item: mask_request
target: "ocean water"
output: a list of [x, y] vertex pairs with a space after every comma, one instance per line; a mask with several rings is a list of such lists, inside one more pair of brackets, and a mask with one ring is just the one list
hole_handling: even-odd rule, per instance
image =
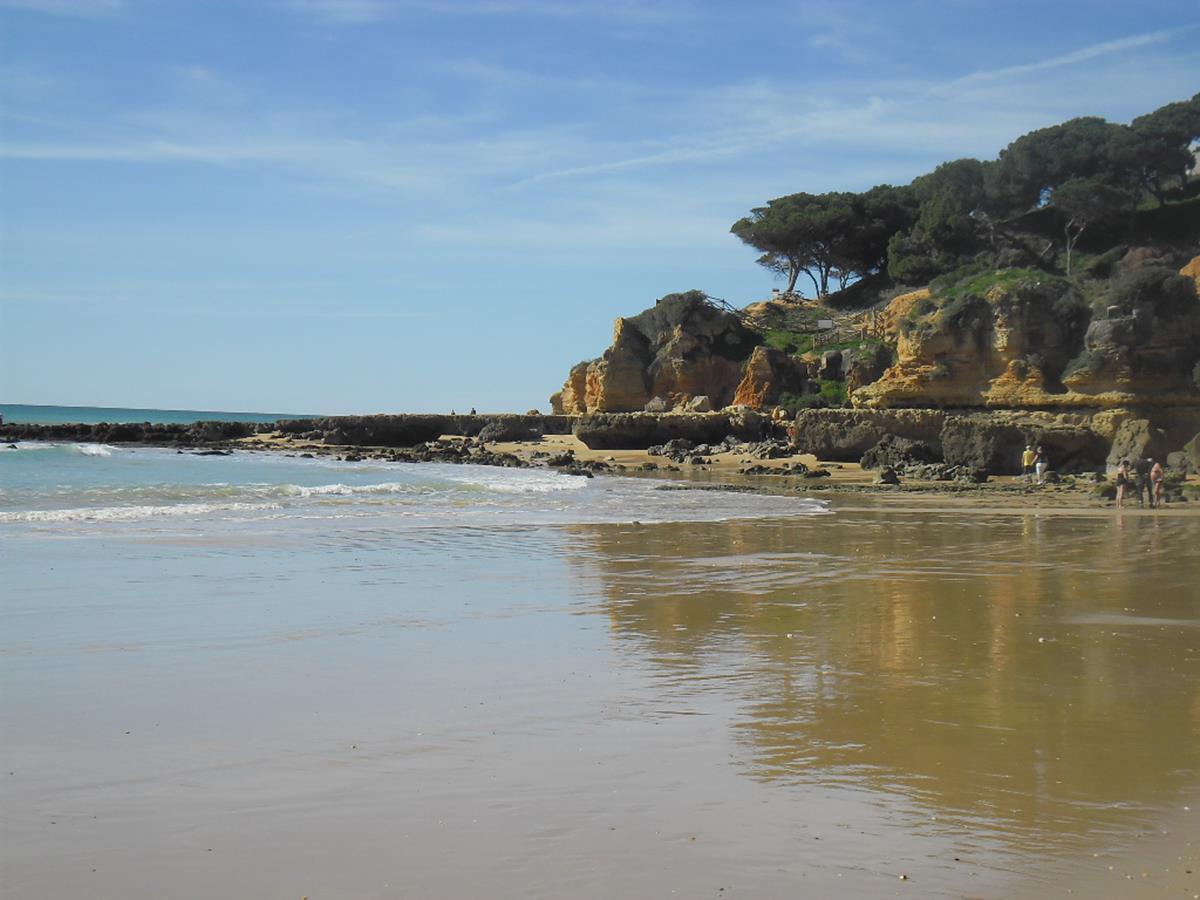
[[1188, 896], [1198, 892], [1200, 788], [1200, 517], [1185, 514], [1039, 513], [713, 491], [650, 479], [566, 476], [549, 470], [340, 461], [251, 453], [207, 457], [164, 449], [31, 443], [0, 451], [0, 872], [1, 897], [554, 897], [773, 896], [888, 897]]
[[0, 413], [6, 423], [54, 424], [71, 423], [93, 424], [111, 423], [189, 424], [196, 421], [271, 422], [281, 419], [308, 418], [313, 416], [296, 414], [191, 410], [155, 409], [40, 405], [0, 403]]
[[351, 462], [268, 453], [238, 453], [227, 456], [154, 448], [132, 448], [83, 443], [22, 442], [0, 449], [0, 525], [35, 529], [40, 525], [53, 526], [55, 533], [98, 525], [123, 521], [136, 527], [171, 528], [164, 520], [217, 536], [228, 530], [245, 530], [260, 522], [331, 522], [350, 520], [399, 529], [435, 526], [522, 526], [632, 521], [705, 521], [776, 514], [807, 515], [823, 513], [825, 504], [811, 500], [754, 497], [744, 494], [674, 489], [671, 485], [638, 479], [591, 479], [560, 474], [557, 470], [379, 462]]

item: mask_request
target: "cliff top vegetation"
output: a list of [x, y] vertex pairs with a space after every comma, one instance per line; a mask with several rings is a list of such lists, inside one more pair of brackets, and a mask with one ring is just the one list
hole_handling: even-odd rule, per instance
[[1200, 238], [1200, 180], [1196, 175], [1196, 146], [1200, 138], [1200, 96], [1169, 104], [1124, 125], [1093, 117], [1077, 118], [1018, 137], [993, 160], [960, 159], [948, 162], [902, 186], [878, 185], [864, 192], [795, 193], [769, 201], [732, 225], [731, 232], [762, 253], [757, 262], [783, 277], [790, 293], [804, 274], [818, 298], [833, 305], [853, 307], [872, 304], [890, 287], [923, 285], [966, 269], [965, 275], [1011, 268], [1035, 269], [1056, 275], [1106, 277], [1116, 249], [1144, 243], [1191, 256]]

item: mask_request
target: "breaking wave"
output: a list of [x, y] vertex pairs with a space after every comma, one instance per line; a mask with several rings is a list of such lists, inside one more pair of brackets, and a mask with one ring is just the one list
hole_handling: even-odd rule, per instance
[[150, 505], [0, 512], [0, 522], [9, 523], [98, 522], [121, 522], [136, 521], [156, 517], [199, 516], [216, 512], [251, 512], [280, 508], [275, 504], [233, 503], [192, 503], [184, 504], [149, 506]]

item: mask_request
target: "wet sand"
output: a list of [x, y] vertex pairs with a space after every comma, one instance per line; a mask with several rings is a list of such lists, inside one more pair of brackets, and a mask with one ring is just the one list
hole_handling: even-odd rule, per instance
[[1191, 808], [1200, 792], [1200, 614], [1195, 607], [1200, 518], [962, 507], [939, 496], [932, 507], [866, 494], [833, 497], [832, 514], [796, 519], [511, 528], [464, 535], [435, 529], [404, 538], [353, 521], [235, 540], [189, 535], [71, 541], [71, 566], [60, 565], [61, 540], [29, 541], [2, 551], [8, 589], [3, 645], [4, 711], [3, 895], [14, 897], [369, 897], [834, 896], [838, 897], [1189, 896], [1200, 891]]

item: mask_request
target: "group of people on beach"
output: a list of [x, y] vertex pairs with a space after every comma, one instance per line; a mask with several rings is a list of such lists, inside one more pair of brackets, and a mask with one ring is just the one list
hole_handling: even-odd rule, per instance
[[[1132, 490], [1136, 491], [1138, 505], [1144, 507], [1148, 501], [1151, 509], [1160, 507], [1163, 502], [1165, 472], [1162, 464], [1147, 455], [1131, 465], [1128, 459], [1122, 459], [1115, 474], [1116, 498], [1116, 508], [1124, 508], [1126, 500]], [[1034, 481], [1038, 484], [1044, 484], [1049, 467], [1049, 457], [1043, 446], [1026, 445], [1021, 459], [1022, 477], [1025, 481]]]
[[1131, 487], [1136, 489], [1138, 505], [1143, 507], [1148, 497], [1150, 508], [1156, 508], [1162, 505], [1165, 473], [1161, 463], [1149, 457], [1140, 458], [1132, 467], [1128, 459], [1121, 460], [1115, 476], [1116, 494], [1116, 508], [1124, 508], [1126, 497]]
[[1046, 475], [1050, 467], [1049, 457], [1044, 448], [1040, 444], [1034, 449], [1033, 445], [1026, 445], [1021, 461], [1022, 467], [1022, 477], [1026, 482], [1035, 479], [1038, 485], [1045, 483]]

